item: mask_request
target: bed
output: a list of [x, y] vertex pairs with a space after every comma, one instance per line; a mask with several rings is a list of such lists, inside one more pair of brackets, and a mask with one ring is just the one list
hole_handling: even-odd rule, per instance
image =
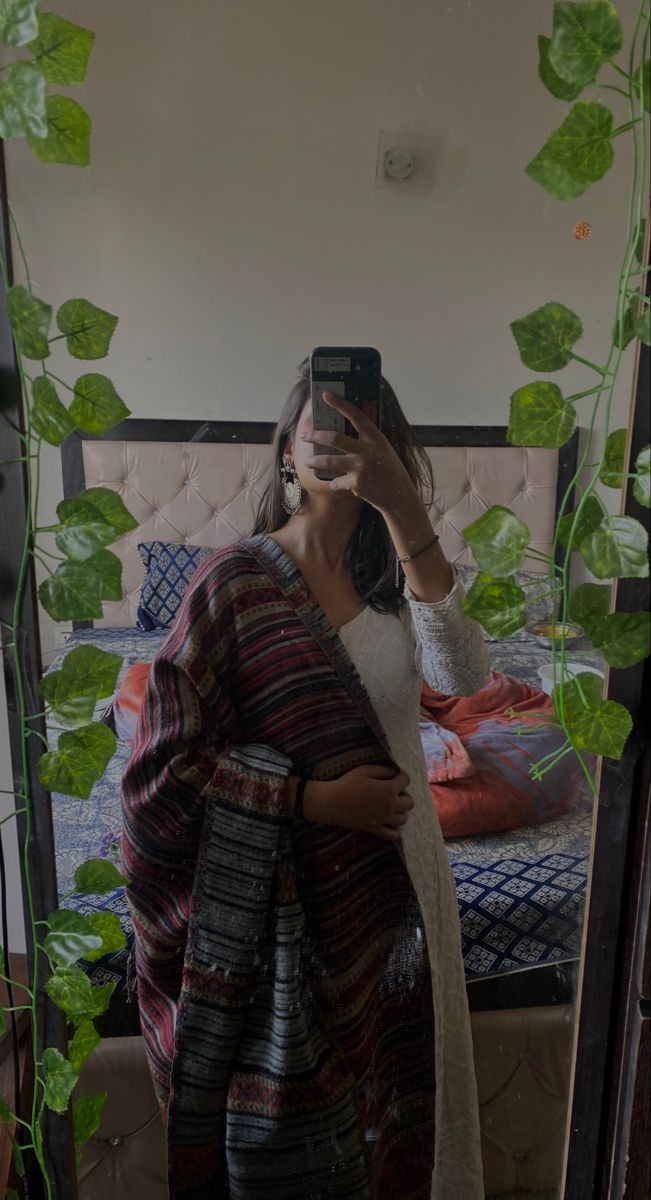
[[[586, 789], [579, 790], [575, 809], [552, 821], [504, 833], [449, 839], [446, 844], [457, 886], [468, 993], [473, 1016], [488, 1173], [487, 1189], [498, 1193], [514, 1187], [545, 1186], [556, 1178], [565, 1100], [568, 1023], [575, 991], [590, 852], [592, 819]], [[248, 532], [269, 471], [272, 425], [265, 423], [130, 420], [103, 437], [73, 434], [62, 446], [65, 496], [99, 485], [117, 490], [139, 525], [111, 547], [123, 562], [123, 600], [105, 604], [101, 622], [79, 622], [49, 669], [56, 670], [72, 647], [89, 642], [123, 657], [122, 673], [133, 663], [151, 661], [166, 635], [164, 630], [143, 631], [134, 627], [144, 570], [137, 548], [139, 541], [161, 541], [213, 547], [229, 544]], [[577, 437], [559, 451], [511, 447], [502, 427], [418, 427], [417, 432], [432, 460], [437, 490], [431, 518], [449, 560], [471, 567], [461, 530], [494, 503], [507, 505], [529, 525], [535, 550], [550, 553], [558, 503], [575, 469]], [[110, 853], [114, 835], [119, 828], [119, 782], [129, 751], [123, 741], [87, 801], [52, 795], [59, 893], [71, 890], [75, 865], [87, 858]], [[544, 1058], [552, 1038], [560, 1049], [556, 1077], [536, 1075], [527, 1085], [532, 1116], [542, 1107], [551, 1125], [540, 1164], [528, 1171], [532, 1151], [520, 1149], [533, 1132], [523, 1130], [512, 1145], [494, 1131], [496, 1104], [504, 1105], [503, 1087], [495, 1088], [496, 1066], [485, 1053], [493, 1044], [498, 1025], [518, 1049], [516, 1067], [533, 1054]], [[119, 890], [101, 897], [68, 896], [63, 903], [83, 913], [103, 909], [118, 913], [128, 940], [127, 948], [87, 966], [94, 983], [115, 983], [117, 996], [103, 1028], [104, 1035], [135, 1034], [138, 1030], [130, 951], [131, 933], [125, 895]], [[538, 687], [537, 668], [551, 657], [532, 637], [517, 637], [489, 643], [494, 667]], [[518, 1075], [506, 1055], [502, 1063], [506, 1079]], [[106, 699], [97, 706], [96, 720], [106, 712]], [[598, 657], [587, 656], [585, 662], [599, 667]], [[514, 1110], [522, 1105], [513, 1091]]]

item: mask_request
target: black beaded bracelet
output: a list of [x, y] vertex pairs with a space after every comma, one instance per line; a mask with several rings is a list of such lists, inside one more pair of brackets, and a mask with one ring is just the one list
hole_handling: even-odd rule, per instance
[[299, 778], [296, 789], [295, 800], [295, 808], [294, 815], [296, 819], [303, 819], [303, 806], [304, 794], [308, 781], [306, 778]]

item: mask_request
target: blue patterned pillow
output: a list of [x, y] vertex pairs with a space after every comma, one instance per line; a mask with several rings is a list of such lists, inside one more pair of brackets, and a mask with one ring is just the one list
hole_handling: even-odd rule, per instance
[[172, 624], [192, 576], [202, 561], [214, 551], [210, 548], [180, 543], [168, 543], [159, 541], [138, 544], [138, 550], [146, 570], [146, 576], [142, 586], [137, 617], [137, 627], [146, 630], [166, 627]]

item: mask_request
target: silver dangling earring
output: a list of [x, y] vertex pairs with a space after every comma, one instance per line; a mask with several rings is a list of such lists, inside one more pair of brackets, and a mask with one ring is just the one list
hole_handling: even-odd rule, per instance
[[302, 491], [301, 483], [293, 465], [289, 464], [288, 460], [284, 459], [281, 468], [281, 481], [282, 501], [283, 509], [287, 514], [292, 515], [297, 512], [301, 505]]

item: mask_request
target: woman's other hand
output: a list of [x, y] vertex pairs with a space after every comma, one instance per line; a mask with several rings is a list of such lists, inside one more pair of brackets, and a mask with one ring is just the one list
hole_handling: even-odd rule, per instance
[[305, 818], [323, 824], [330, 824], [374, 834], [386, 841], [399, 841], [409, 813], [414, 806], [414, 801], [405, 790], [409, 784], [409, 776], [392, 768], [375, 764], [369, 764], [355, 768], [333, 781], [310, 780], [305, 788], [303, 810]]

